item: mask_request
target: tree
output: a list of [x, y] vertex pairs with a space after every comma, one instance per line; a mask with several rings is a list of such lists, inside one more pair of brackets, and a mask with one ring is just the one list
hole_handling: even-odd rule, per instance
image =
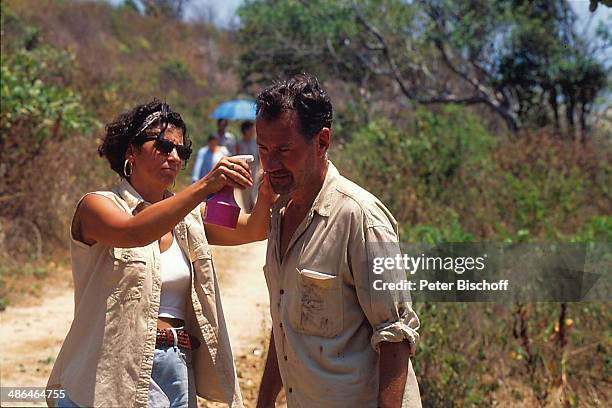
[[[565, 1], [469, 0], [458, 2], [447, 0], [420, 0], [413, 2], [397, 0], [367, 1], [335, 1], [257, 0], [246, 3], [239, 11], [242, 23], [238, 38], [246, 47], [240, 59], [239, 74], [245, 86], [302, 71], [314, 72], [323, 79], [335, 78], [384, 96], [398, 96], [397, 103], [404, 104], [408, 101], [429, 105], [450, 103], [486, 106], [498, 115], [512, 132], [518, 130], [531, 114], [534, 106], [546, 116], [549, 109], [546, 104], [556, 106], [555, 115], [559, 117], [559, 105], [569, 108], [573, 118], [576, 107], [566, 91], [575, 88], [591, 74], [597, 73], [598, 79], [589, 83], [590, 91], [581, 96], [585, 114], [603, 85], [599, 75], [604, 69], [588, 54], [579, 52], [575, 33], [571, 29], [573, 13]], [[564, 69], [568, 69], [568, 60], [579, 61], [581, 75], [575, 75], [570, 86], [562, 87], [559, 81]], [[529, 40], [534, 33], [538, 34], [537, 41]]]
[[595, 12], [597, 8], [599, 3], [601, 3], [606, 6], [608, 7], [612, 7], [612, 0], [590, 0], [589, 10], [592, 12]]
[[540, 126], [548, 125], [552, 121], [556, 129], [560, 129], [560, 113], [562, 106], [565, 113], [567, 128], [573, 136], [577, 120], [583, 133], [588, 129], [587, 118], [596, 97], [606, 85], [606, 76], [605, 67], [594, 58], [599, 49], [592, 46], [582, 37], [575, 33], [575, 17], [565, 2], [531, 2], [515, 1], [514, 26], [503, 52], [499, 59], [499, 86], [506, 86], [515, 90], [518, 103], [518, 115], [524, 120]]

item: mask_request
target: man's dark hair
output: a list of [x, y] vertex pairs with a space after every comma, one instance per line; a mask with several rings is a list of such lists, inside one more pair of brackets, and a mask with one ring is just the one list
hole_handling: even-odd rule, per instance
[[[109, 162], [112, 169], [122, 177], [124, 177], [123, 170], [125, 158], [125, 154], [130, 144], [138, 148], [145, 142], [145, 138], [158, 135], [161, 129], [165, 124], [173, 126], [182, 130], [183, 136], [183, 144], [187, 147], [191, 147], [192, 143], [188, 137], [186, 125], [178, 112], [173, 112], [169, 105], [156, 99], [146, 104], [139, 105], [128, 111], [121, 114], [110, 123], [106, 125], [106, 132], [102, 143], [98, 149], [99, 155], [106, 158]], [[160, 118], [154, 121], [141, 131], [141, 129], [147, 117], [156, 112], [166, 112]]]
[[243, 134], [248, 130], [254, 126], [254, 123], [251, 121], [244, 121], [241, 125], [240, 127], [241, 131]]
[[276, 82], [262, 91], [257, 97], [256, 104], [257, 116], [269, 121], [278, 119], [283, 114], [288, 111], [295, 111], [299, 119], [299, 131], [309, 141], [324, 127], [331, 128], [333, 119], [333, 109], [330, 99], [327, 94], [320, 86], [318, 80], [313, 76], [305, 73], [296, 75], [285, 81]]

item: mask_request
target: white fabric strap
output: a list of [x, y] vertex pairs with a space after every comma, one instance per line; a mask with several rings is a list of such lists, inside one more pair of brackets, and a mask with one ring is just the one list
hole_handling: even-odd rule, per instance
[[139, 133], [143, 132], [146, 128], [148, 128], [151, 124], [162, 116], [162, 112], [161, 111], [157, 111], [147, 116], [147, 117], [143, 123], [143, 124], [138, 132]]

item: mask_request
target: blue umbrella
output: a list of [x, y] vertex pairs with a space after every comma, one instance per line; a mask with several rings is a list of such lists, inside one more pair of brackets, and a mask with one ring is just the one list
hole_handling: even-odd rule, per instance
[[256, 106], [254, 101], [237, 99], [225, 102], [219, 105], [214, 111], [211, 116], [212, 118], [217, 119], [240, 120], [255, 120], [256, 116]]

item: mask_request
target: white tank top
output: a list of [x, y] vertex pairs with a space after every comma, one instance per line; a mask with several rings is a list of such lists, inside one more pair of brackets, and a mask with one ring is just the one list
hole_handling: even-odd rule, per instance
[[186, 304], [186, 300], [190, 298], [191, 266], [189, 260], [180, 248], [176, 240], [173, 235], [173, 240], [169, 249], [161, 253], [161, 274], [162, 286], [160, 298], [160, 307], [158, 316], [182, 319], [185, 320]]

